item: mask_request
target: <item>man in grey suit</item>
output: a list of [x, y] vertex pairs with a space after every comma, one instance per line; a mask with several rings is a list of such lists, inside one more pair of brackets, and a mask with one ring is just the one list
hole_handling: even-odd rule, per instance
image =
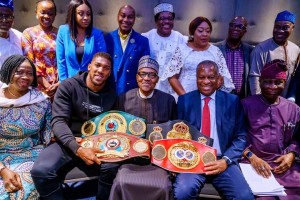
[[229, 24], [228, 33], [227, 39], [219, 42], [215, 44], [222, 52], [226, 60], [227, 65], [232, 78], [236, 89], [235, 92], [240, 98], [243, 98], [250, 95], [249, 87], [248, 78], [250, 66], [250, 54], [254, 47], [242, 41], [243, 37], [247, 31], [247, 21], [243, 16], [238, 16], [233, 18]]

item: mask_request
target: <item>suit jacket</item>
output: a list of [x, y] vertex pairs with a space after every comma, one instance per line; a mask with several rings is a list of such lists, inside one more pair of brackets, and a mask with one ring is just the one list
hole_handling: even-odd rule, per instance
[[[239, 99], [236, 95], [231, 94], [220, 91], [216, 91], [216, 117], [217, 129], [220, 145], [221, 152], [222, 156], [226, 156], [236, 163], [238, 159], [240, 159], [243, 151], [246, 145], [246, 131], [245, 126], [243, 109]], [[199, 90], [195, 90], [179, 97], [177, 105], [178, 107], [178, 119], [186, 120], [196, 127], [199, 131], [201, 127], [201, 98]]]
[[80, 71], [87, 71], [89, 65], [95, 53], [100, 52], [106, 52], [106, 46], [103, 34], [99, 29], [93, 28], [92, 32], [90, 37], [84, 39], [84, 44], [85, 42], [84, 48], [84, 52], [81, 63], [79, 63], [76, 54], [76, 46], [75, 42], [71, 39], [70, 34], [69, 26], [66, 24], [60, 26], [58, 32], [56, 42], [56, 53], [58, 72], [59, 80], [62, 81], [67, 78], [72, 77]]
[[[244, 54], [244, 66], [243, 78], [243, 82], [240, 95], [238, 95], [242, 98], [244, 98], [250, 95], [250, 88], [248, 78], [250, 67], [250, 55], [254, 47], [246, 43], [242, 42], [242, 46]], [[214, 44], [218, 47], [219, 47], [225, 58], [226, 60], [226, 40], [224, 40]]]
[[140, 34], [133, 30], [129, 39], [128, 43], [124, 52], [123, 53], [122, 47], [118, 33], [118, 29], [105, 35], [105, 40], [107, 45], [108, 53], [112, 56], [113, 60], [113, 72], [109, 80], [112, 87], [115, 88], [116, 92], [118, 95], [125, 92], [129, 90], [137, 87], [136, 76], [138, 67], [138, 63], [140, 58], [145, 55], [149, 55], [150, 51], [148, 39]]

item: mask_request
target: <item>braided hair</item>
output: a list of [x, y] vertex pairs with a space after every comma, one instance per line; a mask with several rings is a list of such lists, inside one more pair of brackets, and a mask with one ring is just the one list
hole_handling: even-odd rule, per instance
[[9, 84], [11, 81], [13, 75], [17, 69], [23, 62], [27, 60], [30, 64], [32, 68], [33, 72], [33, 75], [34, 79], [31, 86], [36, 87], [37, 87], [37, 81], [36, 68], [34, 64], [30, 59], [25, 56], [21, 55], [12, 55], [5, 60], [0, 70], [0, 81], [2, 81], [4, 83]]

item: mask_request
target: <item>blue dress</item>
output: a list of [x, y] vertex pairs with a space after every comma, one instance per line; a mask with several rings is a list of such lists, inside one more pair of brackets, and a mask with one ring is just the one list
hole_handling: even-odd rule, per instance
[[22, 182], [23, 189], [20, 190], [14, 193], [6, 193], [3, 180], [0, 176], [0, 200], [13, 199], [38, 199], [38, 194], [34, 186], [30, 173], [33, 164], [41, 150], [44, 148], [44, 145], [49, 143], [52, 134], [50, 125], [51, 115], [51, 102], [47, 99], [40, 102], [20, 107], [0, 107], [0, 161], [9, 169], [19, 174]]

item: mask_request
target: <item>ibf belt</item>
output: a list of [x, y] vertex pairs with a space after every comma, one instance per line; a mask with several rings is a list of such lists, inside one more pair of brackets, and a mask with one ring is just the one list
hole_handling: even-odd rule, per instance
[[212, 146], [214, 140], [210, 138], [201, 134], [199, 130], [187, 122], [183, 120], [172, 120], [174, 121], [169, 121], [165, 123], [157, 124], [147, 124], [146, 138], [150, 141], [151, 145], [155, 140], [166, 139], [191, 139], [199, 142], [206, 145]]
[[139, 157], [150, 158], [150, 141], [136, 137], [125, 133], [114, 132], [111, 132], [98, 135], [87, 137], [82, 139], [80, 145], [85, 148], [97, 148], [105, 151], [102, 153], [98, 153], [97, 155], [102, 161], [107, 162], [116, 162], [128, 159], [135, 157]]
[[119, 132], [131, 134], [139, 137], [143, 137], [145, 136], [146, 126], [145, 121], [143, 118], [137, 117], [128, 113], [120, 111], [108, 111], [97, 116], [84, 123], [81, 128], [82, 138], [94, 135], [102, 134], [108, 132]]
[[161, 140], [157, 140], [153, 142], [151, 162], [154, 164], [166, 169], [170, 171], [182, 173], [205, 173], [204, 164], [216, 160], [216, 149], [195, 141], [186, 139], [165, 139]]

